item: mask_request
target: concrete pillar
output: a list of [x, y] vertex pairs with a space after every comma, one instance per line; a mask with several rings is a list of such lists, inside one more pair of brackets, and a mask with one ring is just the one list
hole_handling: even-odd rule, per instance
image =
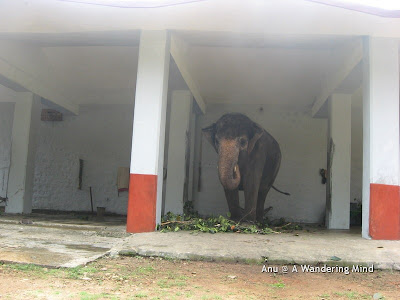
[[327, 213], [327, 229], [349, 229], [350, 223], [350, 187], [351, 165], [351, 95], [347, 94], [333, 94], [329, 100], [328, 150], [328, 190]]
[[18, 98], [15, 104], [12, 132], [11, 152], [11, 156], [7, 195], [8, 199], [7, 205], [5, 211], [8, 213], [31, 213], [32, 209], [33, 182], [34, 174], [34, 166], [36, 142], [36, 138], [40, 120], [40, 97], [36, 96], [31, 93], [18, 93]]
[[193, 202], [194, 200], [193, 191], [194, 183], [195, 151], [195, 142], [196, 128], [196, 124], [197, 116], [192, 107], [192, 111], [190, 115], [190, 131], [189, 135], [190, 143], [190, 147], [189, 168], [188, 189], [188, 201], [189, 201]]
[[363, 187], [362, 216], [363, 220], [362, 229], [362, 234], [364, 238], [400, 240], [400, 222], [399, 155], [399, 56], [399, 42], [395, 39], [369, 37], [364, 39], [363, 80]]
[[[168, 160], [165, 203], [165, 212], [171, 212], [175, 214], [182, 214], [185, 194], [185, 183], [188, 179], [186, 169], [188, 163], [189, 163], [188, 159], [190, 154], [189, 147], [188, 133], [190, 129], [190, 118], [192, 106], [192, 96], [189, 90], [177, 90], [172, 92], [171, 99], [171, 112], [169, 132]], [[186, 197], [188, 196], [186, 191]]]
[[127, 218], [127, 232], [145, 232], [154, 231], [161, 220], [163, 171], [165, 128], [167, 93], [170, 56], [170, 39], [167, 31], [142, 31], [140, 41], [134, 114], [131, 160], [129, 196]]

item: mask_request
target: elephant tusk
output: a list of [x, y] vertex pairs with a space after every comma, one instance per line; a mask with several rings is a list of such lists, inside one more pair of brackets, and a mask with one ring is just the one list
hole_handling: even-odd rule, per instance
[[237, 173], [237, 169], [238, 167], [239, 166], [235, 165], [234, 170], [235, 173]]

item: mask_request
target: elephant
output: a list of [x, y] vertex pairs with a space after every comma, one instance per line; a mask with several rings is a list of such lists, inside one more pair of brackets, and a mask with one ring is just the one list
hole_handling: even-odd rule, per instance
[[[237, 113], [230, 113], [224, 115], [210, 126], [202, 129], [203, 134], [215, 149], [218, 155], [218, 171], [219, 179], [224, 189], [230, 213], [232, 219], [263, 222], [264, 216], [264, 205], [266, 197], [271, 187], [281, 193], [288, 195], [290, 194], [283, 192], [272, 186], [279, 171], [281, 160], [281, 152], [278, 142], [265, 130], [259, 125], [243, 114]], [[239, 204], [239, 190], [243, 190], [245, 197], [245, 204], [244, 211]]]

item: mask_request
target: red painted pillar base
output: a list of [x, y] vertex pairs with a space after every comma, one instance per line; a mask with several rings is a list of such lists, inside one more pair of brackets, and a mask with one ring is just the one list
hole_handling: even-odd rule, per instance
[[157, 192], [157, 175], [130, 174], [129, 195], [127, 217], [127, 232], [131, 233], [150, 232], [155, 231], [156, 227], [156, 214]]
[[396, 186], [380, 184], [370, 184], [370, 216], [369, 225], [370, 235], [373, 239], [386, 240], [400, 240], [400, 187]]

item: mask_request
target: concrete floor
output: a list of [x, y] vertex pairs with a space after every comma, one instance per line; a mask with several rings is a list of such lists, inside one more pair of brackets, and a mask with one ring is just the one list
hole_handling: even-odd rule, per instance
[[106, 217], [101, 222], [94, 217], [67, 215], [51, 215], [33, 214], [28, 216], [14, 215], [0, 215], [0, 261], [23, 263], [31, 263], [51, 267], [74, 267], [85, 264], [107, 254], [128, 236], [125, 231], [125, 218], [117, 217]]
[[297, 231], [293, 233], [285, 233], [264, 235], [225, 233], [213, 234], [182, 232], [159, 233], [159, 232], [136, 234], [125, 239], [124, 248], [121, 253], [134, 253], [145, 256], [155, 256], [174, 257], [186, 259], [223, 260], [249, 262], [263, 262], [266, 257], [269, 264], [316, 264], [321, 263], [331, 265], [373, 265], [377, 269], [389, 269], [400, 270], [400, 241], [382, 241], [362, 239], [359, 230], [351, 231], [330, 231], [323, 229], [317, 229], [313, 231]]
[[9, 216], [2, 214], [0, 218], [0, 261], [31, 263], [53, 267], [72, 267], [85, 264], [107, 254], [158, 256], [173, 258], [251, 262], [263, 262], [266, 257], [269, 263], [286, 264], [311, 264], [324, 263], [332, 265], [350, 265], [354, 264], [371, 265], [378, 269], [391, 269], [400, 270], [400, 241], [382, 241], [361, 239], [360, 229], [348, 231], [331, 231], [316, 228], [286, 233], [264, 235], [227, 233], [212, 234], [185, 232], [126, 234], [125, 229], [125, 217], [106, 217], [102, 222], [91, 216], [87, 221], [84, 216], [62, 215], [53, 216], [36, 214], [25, 216]]

